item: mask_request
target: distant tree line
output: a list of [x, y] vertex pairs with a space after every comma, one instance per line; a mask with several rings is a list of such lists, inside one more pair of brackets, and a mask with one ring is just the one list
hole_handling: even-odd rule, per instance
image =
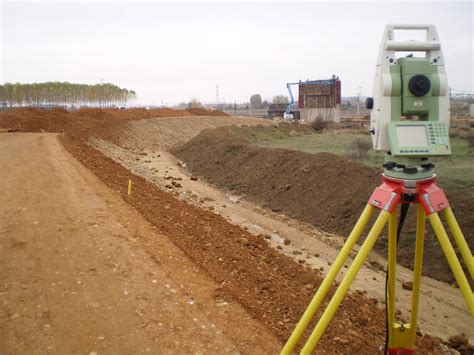
[[77, 84], [65, 82], [46, 82], [42, 83], [23, 84], [19, 83], [6, 83], [0, 86], [0, 103], [4, 106], [20, 106], [51, 107], [56, 106], [69, 107], [73, 106], [78, 107], [88, 106], [89, 107], [113, 107], [119, 105], [124, 105], [136, 98], [136, 94], [133, 90], [129, 90], [122, 88], [110, 83], [96, 84], [92, 85], [84, 84]]
[[[269, 104], [270, 103], [266, 100], [262, 100], [262, 98], [260, 94], [252, 94], [250, 98], [250, 107], [253, 109], [264, 109], [268, 108]], [[286, 105], [290, 102], [287, 96], [283, 95], [277, 95], [273, 97], [272, 102], [273, 104]]]

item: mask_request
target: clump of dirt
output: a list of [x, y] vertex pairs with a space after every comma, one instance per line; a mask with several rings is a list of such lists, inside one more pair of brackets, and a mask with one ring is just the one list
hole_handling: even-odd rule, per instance
[[448, 339], [448, 340], [447, 344], [454, 349], [457, 350], [460, 354], [465, 355], [470, 355], [474, 354], [474, 346], [470, 344], [465, 334], [461, 334], [463, 335], [454, 336]]
[[[263, 135], [259, 130], [271, 130], [276, 128], [242, 127], [223, 127], [210, 130], [206, 130], [178, 149], [173, 150], [174, 154], [187, 163], [187, 167], [194, 173], [207, 178], [210, 182], [244, 195], [267, 208], [310, 223], [327, 231], [342, 235], [349, 234], [375, 187], [380, 184], [380, 170], [348, 160], [330, 153], [310, 154], [292, 150], [261, 148], [251, 145], [252, 135]], [[424, 274], [444, 282], [454, 282], [454, 278], [445, 257], [429, 225], [425, 244], [425, 255], [429, 256], [424, 259]], [[474, 247], [474, 217], [470, 211], [474, 197], [470, 194], [461, 194], [456, 191], [447, 191], [470, 247]], [[411, 213], [406, 225], [397, 256], [399, 263], [409, 268], [413, 266], [414, 243], [414, 213]], [[385, 255], [387, 245], [387, 235], [382, 235], [375, 247]]]

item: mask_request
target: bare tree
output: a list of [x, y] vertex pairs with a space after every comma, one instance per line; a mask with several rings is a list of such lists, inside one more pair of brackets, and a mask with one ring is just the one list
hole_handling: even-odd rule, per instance
[[272, 103], [277, 104], [288, 104], [289, 102], [289, 100], [287, 96], [283, 95], [277, 95], [273, 97], [272, 102]]
[[191, 109], [196, 108], [202, 108], [202, 104], [201, 103], [197, 98], [191, 98], [187, 106], [187, 108]]

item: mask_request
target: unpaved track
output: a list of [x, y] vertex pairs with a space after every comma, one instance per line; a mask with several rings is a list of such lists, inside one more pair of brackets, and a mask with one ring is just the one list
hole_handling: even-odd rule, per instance
[[205, 276], [164, 236], [160, 235], [136, 212], [65, 151], [54, 134], [16, 134], [0, 134], [0, 353], [139, 353], [143, 352], [162, 353], [265, 353], [278, 351], [280, 344], [261, 324], [254, 320], [237, 304], [215, 301], [214, 292], [217, 285]]

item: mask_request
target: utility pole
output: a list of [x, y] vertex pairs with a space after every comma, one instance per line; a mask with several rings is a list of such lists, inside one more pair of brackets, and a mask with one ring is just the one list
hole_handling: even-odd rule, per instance
[[216, 108], [218, 111], [219, 107], [219, 88], [217, 83], [216, 85]]
[[359, 86], [358, 94], [357, 99], [357, 116], [361, 115], [360, 114], [360, 101], [361, 91], [362, 87]]

